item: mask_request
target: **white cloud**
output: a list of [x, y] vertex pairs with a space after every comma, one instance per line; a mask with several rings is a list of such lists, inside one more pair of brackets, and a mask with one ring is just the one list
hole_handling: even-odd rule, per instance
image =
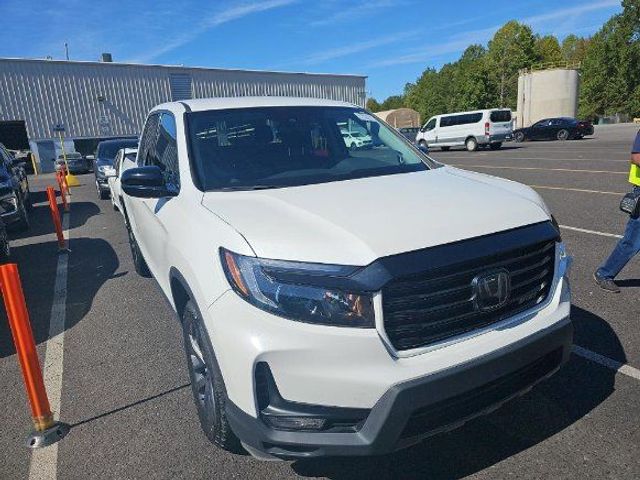
[[334, 59], [356, 54], [382, 46], [392, 44], [416, 36], [418, 32], [400, 32], [381, 37], [371, 40], [343, 46], [332, 49], [326, 49], [310, 55], [305, 58], [301, 63], [308, 65], [319, 64]]
[[338, 2], [331, 7], [335, 8], [339, 8], [339, 10], [319, 20], [309, 22], [313, 26], [325, 26], [353, 19], [360, 19], [362, 16], [372, 14], [379, 10], [387, 8], [396, 8], [400, 6], [404, 3], [397, 0], [370, 0], [359, 2], [351, 6], [344, 6], [344, 2]]
[[[369, 65], [368, 68], [382, 68], [396, 65], [422, 63], [446, 54], [461, 53], [469, 46], [476, 43], [486, 43], [502, 25], [496, 25], [484, 29], [459, 33], [452, 36], [445, 42], [429, 45], [428, 41], [423, 48], [403, 55], [380, 60]], [[516, 19], [522, 23], [533, 26], [540, 25], [544, 31], [551, 31], [555, 25], [553, 20], [565, 20], [571, 17], [575, 21], [578, 16], [594, 11], [620, 7], [620, 0], [600, 0], [595, 2], [589, 3], [574, 7], [557, 10], [547, 13]], [[566, 28], [560, 28], [555, 32], [559, 35], [569, 33]], [[575, 32], [588, 30], [588, 27], [574, 28]]]
[[219, 11], [213, 15], [204, 19], [193, 28], [181, 35], [176, 36], [170, 41], [165, 43], [161, 47], [138, 56], [129, 61], [143, 63], [148, 62], [160, 56], [184, 45], [188, 43], [209, 30], [229, 22], [237, 20], [250, 15], [290, 5], [298, 0], [268, 0], [266, 1], [256, 1], [245, 3], [237, 4], [226, 9]]

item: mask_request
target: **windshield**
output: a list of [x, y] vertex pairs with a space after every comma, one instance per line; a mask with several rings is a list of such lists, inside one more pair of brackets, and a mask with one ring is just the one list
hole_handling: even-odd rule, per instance
[[113, 161], [118, 151], [123, 148], [138, 148], [138, 139], [126, 139], [128, 140], [115, 141], [103, 142], [98, 145], [97, 153], [96, 158]]
[[[339, 107], [262, 107], [246, 109], [218, 110], [189, 113], [187, 119], [192, 158], [203, 190], [270, 188], [300, 185], [425, 170], [436, 166], [430, 159], [414, 148], [400, 135], [363, 110]], [[345, 125], [366, 133], [374, 140], [362, 149], [346, 139], [339, 126]]]

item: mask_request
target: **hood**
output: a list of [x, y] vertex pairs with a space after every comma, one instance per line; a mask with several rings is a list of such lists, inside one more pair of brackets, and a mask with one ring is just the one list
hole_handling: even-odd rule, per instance
[[270, 190], [225, 192], [208, 192], [203, 197], [203, 205], [228, 223], [245, 237], [257, 256], [266, 258], [349, 265], [366, 265], [378, 258], [493, 233], [548, 220], [546, 208], [535, 192], [520, 184], [447, 167], [433, 170]]

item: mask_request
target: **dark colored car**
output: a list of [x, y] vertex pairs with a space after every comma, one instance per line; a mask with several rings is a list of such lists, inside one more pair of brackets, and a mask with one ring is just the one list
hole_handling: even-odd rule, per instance
[[108, 177], [115, 175], [114, 160], [118, 151], [123, 148], [138, 148], [138, 138], [124, 138], [119, 139], [106, 140], [99, 143], [96, 150], [94, 171], [97, 194], [100, 199], [105, 199], [109, 197], [109, 192]]
[[397, 130], [411, 142], [414, 143], [416, 139], [416, 137], [420, 129], [419, 127], [406, 127], [404, 128], [400, 128]]
[[517, 129], [513, 132], [514, 138], [518, 143], [527, 140], [557, 140], [580, 139], [587, 135], [593, 135], [594, 131], [593, 125], [588, 122], [580, 122], [574, 118], [566, 117], [561, 117], [557, 118], [549, 118], [541, 120], [529, 127]]
[[[70, 174], [87, 173], [91, 171], [91, 165], [89, 161], [79, 153], [75, 152], [66, 153], [66, 162], [68, 166]], [[55, 166], [55, 170], [58, 171], [65, 169], [65, 164], [64, 155], [60, 154], [57, 159]]]
[[0, 143], [0, 218], [7, 227], [12, 227], [18, 230], [27, 230], [29, 226], [28, 212], [32, 207], [29, 187], [27, 175], [20, 161], [16, 161], [12, 155]]

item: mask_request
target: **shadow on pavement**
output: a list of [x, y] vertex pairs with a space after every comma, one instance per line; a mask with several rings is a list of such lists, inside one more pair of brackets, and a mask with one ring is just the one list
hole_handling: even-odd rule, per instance
[[[297, 474], [308, 477], [327, 477], [333, 479], [431, 479], [459, 479], [487, 468], [535, 445], [562, 431], [586, 415], [601, 403], [614, 391], [615, 372], [573, 355], [570, 361], [556, 375], [536, 387], [529, 393], [487, 416], [473, 420], [457, 430], [430, 438], [412, 448], [389, 455], [370, 458], [340, 458], [297, 461], [290, 466]], [[578, 307], [572, 307], [573, 322], [589, 322], [599, 333], [607, 338], [608, 350], [614, 351], [616, 359], [624, 359], [624, 352], [615, 334], [605, 320]]]
[[[71, 244], [72, 251], [69, 255], [68, 272], [68, 286], [67, 311], [65, 328], [70, 329], [86, 315], [97, 292], [106, 281], [113, 277], [119, 265], [117, 255], [109, 243], [103, 239], [83, 238], [73, 238]], [[38, 344], [47, 340], [49, 332], [49, 321], [53, 298], [58, 256], [56, 241], [12, 247], [12, 260], [18, 265], [35, 341]], [[0, 309], [0, 358], [12, 355], [15, 351], [3, 305]], [[72, 217], [81, 217], [76, 203]], [[81, 285], [77, 286], [72, 283], [73, 278], [81, 278]]]
[[[9, 231], [10, 240], [25, 239], [42, 235], [51, 234], [55, 233], [49, 205], [42, 203], [43, 204], [34, 205], [33, 209], [29, 212], [29, 218], [30, 228], [23, 232]], [[78, 202], [72, 204], [72, 213], [70, 217], [70, 228], [75, 228], [84, 225], [89, 218], [100, 213], [100, 209], [95, 203], [89, 202]], [[59, 199], [59, 212], [63, 213], [63, 206]], [[34, 192], [32, 195], [38, 194], [43, 192]]]

